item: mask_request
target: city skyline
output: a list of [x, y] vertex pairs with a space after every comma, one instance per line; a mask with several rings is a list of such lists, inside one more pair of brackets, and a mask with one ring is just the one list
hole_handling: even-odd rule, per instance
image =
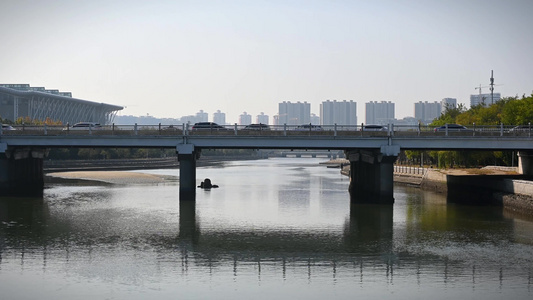
[[219, 109], [225, 111], [227, 122], [238, 122], [239, 115], [245, 110], [253, 116], [263, 112], [272, 118], [277, 112], [277, 103], [284, 101], [305, 101], [311, 105], [311, 113], [319, 114], [319, 104], [325, 100], [353, 100], [357, 103], [358, 119], [364, 120], [365, 103], [371, 101], [391, 101], [396, 103], [396, 119], [413, 115], [412, 104], [421, 101], [435, 102], [448, 97], [468, 106], [470, 95], [489, 92], [491, 70], [494, 70], [495, 91], [503, 97], [529, 95], [533, 93], [530, 72], [533, 67], [533, 59], [529, 53], [533, 38], [529, 31], [533, 24], [529, 15], [533, 8], [532, 1], [408, 1], [271, 1], [267, 2], [223, 1], [178, 2], [174, 1], [104, 1], [77, 2], [62, 0], [45, 0], [37, 2], [12, 1], [0, 3], [0, 28], [5, 46], [1, 51], [0, 83], [23, 83], [71, 91], [77, 98], [123, 106], [122, 115], [150, 115], [162, 118], [170, 118], [194, 114], [201, 109], [212, 113]]
[[[118, 117], [119, 122], [136, 122], [140, 120], [144, 123], [150, 120], [154, 123], [191, 123], [212, 121], [221, 125], [233, 124], [246, 125], [257, 123], [276, 125], [286, 124], [291, 125], [306, 124], [310, 123], [318, 125], [358, 125], [357, 116], [357, 103], [352, 100], [332, 101], [328, 99], [320, 104], [320, 112], [319, 116], [311, 112], [311, 105], [305, 101], [293, 103], [286, 101], [278, 104], [278, 114], [274, 115], [271, 124], [269, 116], [262, 112], [255, 116], [255, 122], [251, 122], [253, 117], [245, 111], [239, 117], [238, 123], [228, 123], [225, 119], [226, 114], [220, 110], [215, 111], [210, 119], [209, 113], [201, 110], [194, 115], [182, 116], [178, 118], [157, 118], [153, 116], [137, 116], [127, 115]], [[434, 119], [438, 118], [447, 107], [456, 107], [458, 101], [454, 98], [444, 98], [439, 102], [420, 101], [414, 104], [414, 117], [395, 118], [395, 103], [390, 101], [371, 101], [365, 103], [365, 124], [369, 124], [410, 123], [430, 124]], [[3, 89], [22, 91], [30, 91], [70, 98], [74, 101], [81, 101], [72, 97], [72, 92], [66, 92], [55, 89], [48, 89], [44, 87], [37, 87], [26, 84], [0, 84]], [[9, 116], [28, 117], [24, 113], [20, 115], [20, 100], [7, 98], [2, 99], [0, 115], [9, 118]], [[491, 105], [492, 101], [500, 101], [500, 93], [470, 95], [470, 106], [482, 104]], [[86, 100], [80, 100], [86, 102], [100, 106], [100, 103]], [[124, 108], [116, 105], [114, 114]], [[86, 121], [95, 121], [91, 119]]]

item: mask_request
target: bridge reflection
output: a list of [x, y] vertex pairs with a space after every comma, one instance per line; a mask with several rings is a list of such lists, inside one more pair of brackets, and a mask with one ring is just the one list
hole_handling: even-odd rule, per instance
[[[391, 284], [398, 269], [403, 274], [415, 274], [419, 284], [425, 283], [424, 273], [445, 281], [458, 276], [471, 278], [473, 286], [487, 276], [497, 275], [502, 285], [508, 277], [524, 276], [521, 271], [505, 266], [506, 260], [497, 265], [453, 256], [464, 249], [457, 249], [450, 255], [444, 251], [431, 251], [424, 248], [427, 241], [436, 245], [448, 245], [452, 242], [460, 243], [477, 236], [480, 245], [484, 244], [483, 235], [468, 234], [479, 230], [487, 232], [500, 232], [490, 226], [504, 226], [512, 229], [515, 225], [501, 214], [493, 217], [499, 218], [500, 222], [486, 223], [483, 209], [476, 215], [469, 209], [452, 209], [436, 205], [434, 209], [420, 204], [416, 199], [408, 199], [406, 227], [396, 228], [394, 221], [394, 207], [389, 205], [351, 204], [349, 216], [345, 222], [343, 231], [314, 230], [305, 228], [276, 230], [245, 228], [204, 228], [199, 220], [195, 201], [179, 201], [179, 228], [169, 228], [157, 235], [152, 229], [133, 233], [121, 230], [98, 230], [99, 224], [84, 220], [77, 221], [67, 216], [47, 199], [39, 198], [0, 198], [0, 263], [18, 261], [21, 265], [26, 260], [40, 260], [45, 270], [49, 261], [70, 261], [75, 256], [95, 256], [99, 253], [122, 252], [144, 253], [156, 260], [161, 268], [174, 268], [178, 262], [184, 275], [192, 269], [223, 270], [239, 277], [240, 272], [286, 276], [293, 273], [304, 274], [310, 279], [316, 274], [330, 274], [331, 278], [348, 277], [363, 283], [366, 274], [382, 274]], [[458, 223], [454, 215], [461, 213], [468, 214], [468, 223]], [[513, 236], [499, 236], [502, 242], [513, 240]], [[427, 217], [416, 225], [412, 220]], [[469, 228], [467, 233], [460, 232], [465, 228]]]

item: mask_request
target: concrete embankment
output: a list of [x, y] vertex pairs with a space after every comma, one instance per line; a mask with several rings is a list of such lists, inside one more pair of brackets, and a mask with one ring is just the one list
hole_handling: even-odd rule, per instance
[[462, 170], [443, 170], [429, 169], [425, 175], [421, 183], [421, 188], [434, 190], [440, 192], [446, 192], [450, 201], [454, 202], [474, 204], [487, 204], [487, 202], [498, 205], [502, 205], [505, 209], [529, 215], [533, 215], [533, 182], [531, 179], [513, 172], [496, 168], [482, 168], [484, 169]]
[[[521, 213], [527, 215], [533, 215], [533, 181], [529, 178], [518, 174], [516, 168], [497, 167], [491, 166], [478, 169], [448, 169], [448, 170], [397, 165], [394, 168], [394, 182], [398, 184], [405, 184], [439, 192], [446, 193], [450, 202], [474, 204], [490, 204], [501, 205], [507, 210]], [[334, 162], [342, 166], [341, 173], [349, 177], [349, 166], [348, 161], [341, 162], [337, 161]]]

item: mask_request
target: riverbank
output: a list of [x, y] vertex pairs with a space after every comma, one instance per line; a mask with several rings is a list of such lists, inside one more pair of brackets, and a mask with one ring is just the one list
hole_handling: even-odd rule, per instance
[[[83, 171], [91, 170], [94, 171], [114, 171], [127, 170], [150, 169], [164, 169], [179, 168], [179, 162], [177, 157], [166, 157], [164, 158], [125, 159], [111, 159], [89, 160], [46, 160], [43, 162], [43, 166], [45, 173], [58, 172]], [[227, 161], [244, 160], [250, 160], [261, 159], [260, 157], [244, 156], [201, 156], [196, 162], [197, 166], [209, 166], [221, 164]]]
[[[517, 167], [488, 166], [481, 168], [455, 169], [438, 169], [396, 165], [394, 169], [394, 183], [408, 185], [447, 194], [450, 201], [471, 204], [490, 204], [501, 205], [505, 210], [529, 216], [533, 215], [533, 180], [517, 173]], [[332, 160], [326, 164], [342, 166], [341, 173], [348, 177], [350, 168], [348, 160]]]

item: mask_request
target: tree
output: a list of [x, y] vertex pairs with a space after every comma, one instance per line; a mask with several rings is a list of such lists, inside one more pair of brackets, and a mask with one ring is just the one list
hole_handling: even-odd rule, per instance
[[434, 120], [430, 125], [433, 126], [441, 126], [447, 124], [451, 124], [456, 123], [456, 118], [461, 114], [465, 112], [466, 112], [466, 107], [462, 104], [460, 104], [455, 107], [446, 105], [444, 113], [442, 113], [440, 117]]
[[515, 98], [508, 98], [507, 102], [502, 110], [501, 120], [504, 124], [517, 125], [525, 125], [529, 123], [533, 123], [533, 94], [528, 97], [523, 96], [522, 99]]

